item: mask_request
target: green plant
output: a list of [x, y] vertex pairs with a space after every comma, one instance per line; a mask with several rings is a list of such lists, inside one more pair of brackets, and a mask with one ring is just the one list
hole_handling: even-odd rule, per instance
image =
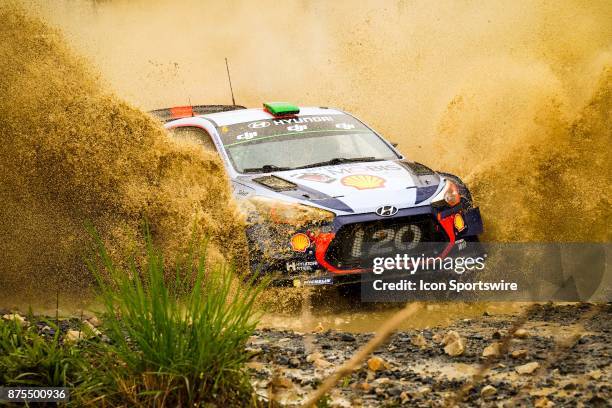
[[253, 282], [237, 285], [232, 269], [225, 267], [207, 268], [205, 253], [195, 256], [195, 244], [183, 260], [177, 263], [173, 276], [168, 276], [161, 253], [152, 243], [150, 234], [146, 231], [146, 255], [140, 262], [133, 260], [127, 263], [127, 267], [121, 267], [112, 260], [99, 237], [94, 234], [97, 258], [89, 260], [88, 265], [96, 278], [105, 310], [103, 318], [105, 334], [111, 339], [107, 349], [108, 364], [100, 372], [100, 376], [112, 376], [112, 381], [102, 381], [113, 384], [108, 396], [137, 405], [171, 406], [201, 404], [206, 402], [247, 404], [252, 402], [252, 392], [244, 366], [249, 357], [245, 352], [245, 344], [256, 325], [255, 300], [263, 284], [254, 286]]
[[52, 339], [48, 340], [40, 336], [34, 328], [24, 328], [16, 321], [0, 321], [0, 384], [11, 385], [53, 386], [72, 387], [78, 382], [78, 376], [80, 360], [80, 350], [76, 348], [64, 347], [59, 340], [59, 330], [49, 321], [48, 325], [56, 330]]

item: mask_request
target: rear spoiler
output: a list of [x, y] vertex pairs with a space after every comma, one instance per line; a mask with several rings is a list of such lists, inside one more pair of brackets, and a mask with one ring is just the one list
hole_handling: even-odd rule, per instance
[[246, 109], [246, 107], [239, 105], [195, 105], [193, 106], [183, 106], [161, 109], [153, 110], [149, 112], [151, 114], [164, 122], [199, 115], [229, 111], [244, 109]]

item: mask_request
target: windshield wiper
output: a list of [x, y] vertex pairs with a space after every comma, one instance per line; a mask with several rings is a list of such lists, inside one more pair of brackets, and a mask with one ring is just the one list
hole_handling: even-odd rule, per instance
[[329, 165], [334, 165], [347, 163], [358, 162], [365, 162], [380, 161], [385, 159], [370, 157], [360, 157], [358, 158], [334, 158], [330, 160], [325, 161], [311, 164], [303, 166], [297, 167], [294, 169], [300, 169], [316, 167], [324, 166]]
[[257, 173], [279, 171], [291, 170], [294, 168], [290, 167], [281, 167], [274, 165], [267, 164], [257, 168], [251, 168], [243, 169], [244, 174], [245, 173]]

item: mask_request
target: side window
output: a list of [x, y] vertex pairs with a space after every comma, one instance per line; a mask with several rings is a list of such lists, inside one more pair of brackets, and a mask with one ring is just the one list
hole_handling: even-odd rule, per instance
[[199, 143], [207, 150], [211, 151], [216, 152], [215, 146], [210, 136], [204, 129], [198, 127], [186, 126], [169, 129], [171, 136], [177, 140], [181, 140]]

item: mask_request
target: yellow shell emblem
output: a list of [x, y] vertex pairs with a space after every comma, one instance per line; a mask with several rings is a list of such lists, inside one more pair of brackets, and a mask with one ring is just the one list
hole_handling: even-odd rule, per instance
[[308, 247], [309, 247], [311, 243], [309, 238], [306, 234], [302, 233], [298, 233], [298, 234], [293, 235], [290, 241], [291, 246], [293, 250], [294, 251], [301, 252], [305, 252]]
[[455, 215], [454, 220], [454, 224], [457, 231], [460, 232], [465, 228], [465, 222], [462, 216], [459, 213]]
[[341, 184], [348, 186], [353, 187], [359, 190], [372, 189], [384, 187], [384, 185], [386, 180], [378, 176], [370, 175], [359, 174], [357, 175], [353, 175], [347, 176], [341, 179]]

